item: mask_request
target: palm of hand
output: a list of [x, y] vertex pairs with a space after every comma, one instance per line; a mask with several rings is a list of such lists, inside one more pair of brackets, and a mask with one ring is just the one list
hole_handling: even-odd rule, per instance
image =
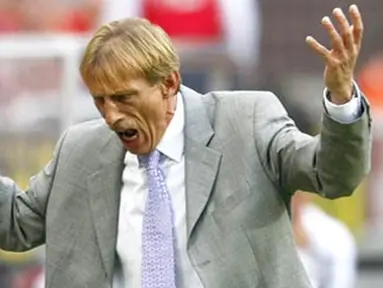
[[307, 44], [317, 53], [322, 56], [325, 62], [324, 79], [325, 84], [330, 92], [332, 102], [339, 104], [347, 103], [352, 96], [354, 70], [361, 46], [363, 30], [363, 25], [360, 13], [356, 5], [352, 5], [349, 10], [350, 17], [354, 25], [350, 25], [342, 10], [338, 8], [334, 9], [333, 14], [339, 23], [340, 29], [340, 33], [336, 30], [329, 17], [322, 18], [322, 24], [328, 33], [331, 41], [332, 49], [328, 49], [316, 41], [313, 37], [309, 36], [306, 39]]

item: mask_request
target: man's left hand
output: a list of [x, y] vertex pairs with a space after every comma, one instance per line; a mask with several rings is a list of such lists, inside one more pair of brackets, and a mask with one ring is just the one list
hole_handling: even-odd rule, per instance
[[324, 74], [325, 85], [329, 90], [332, 102], [339, 105], [346, 103], [350, 100], [353, 94], [353, 81], [355, 64], [360, 51], [363, 33], [363, 24], [361, 15], [356, 5], [350, 5], [349, 14], [353, 24], [351, 26], [341, 9], [337, 8], [333, 10], [333, 15], [339, 24], [340, 29], [340, 33], [336, 30], [329, 17], [324, 17], [321, 22], [324, 27], [330, 36], [332, 49], [329, 50], [312, 37], [308, 36], [305, 41], [313, 50], [324, 58], [326, 64]]

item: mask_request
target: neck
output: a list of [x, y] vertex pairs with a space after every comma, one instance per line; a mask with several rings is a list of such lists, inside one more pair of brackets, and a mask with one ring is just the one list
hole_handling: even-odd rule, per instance
[[173, 117], [174, 117], [177, 105], [177, 94], [175, 94], [175, 95], [169, 98], [169, 107], [167, 113], [167, 126], [169, 125]]

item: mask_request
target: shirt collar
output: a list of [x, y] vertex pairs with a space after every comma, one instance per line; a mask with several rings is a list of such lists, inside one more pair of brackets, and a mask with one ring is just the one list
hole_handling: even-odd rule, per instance
[[162, 138], [157, 147], [158, 150], [167, 157], [177, 162], [180, 162], [183, 154], [184, 146], [184, 126], [185, 118], [183, 98], [179, 92], [176, 96], [177, 100], [175, 113], [168, 126]]

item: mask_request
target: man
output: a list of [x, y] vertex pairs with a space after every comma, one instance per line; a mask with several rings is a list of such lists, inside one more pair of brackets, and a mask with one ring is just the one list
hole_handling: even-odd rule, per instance
[[357, 248], [353, 236], [344, 224], [340, 221], [332, 217], [313, 204], [311, 199], [312, 195], [300, 191], [293, 196], [292, 201], [292, 221], [294, 233], [299, 255], [302, 261], [311, 282], [314, 288], [350, 288], [355, 287], [355, 283], [357, 271]]
[[328, 198], [350, 195], [370, 168], [370, 121], [368, 104], [353, 82], [353, 71], [362, 40], [362, 20], [356, 6], [351, 6], [350, 13], [354, 29], [350, 26], [341, 10], [334, 10], [334, 15], [341, 27], [339, 35], [327, 16], [322, 22], [332, 39], [332, 50], [328, 50], [310, 36], [306, 42], [325, 59], [326, 67], [324, 78], [327, 89], [322, 134], [315, 139], [298, 131], [275, 96], [268, 92], [216, 92], [202, 96], [187, 87], [180, 86], [179, 59], [169, 39], [163, 30], [142, 19], [130, 19], [106, 24], [97, 31], [87, 47], [80, 68], [81, 74], [104, 120], [88, 122], [69, 129], [60, 139], [51, 162], [32, 180], [26, 193], [19, 191], [10, 179], [2, 179], [0, 188], [0, 244], [3, 249], [22, 251], [46, 243], [46, 285], [53, 288], [84, 287], [149, 287], [231, 288], [236, 287], [306, 287], [310, 285], [296, 252], [287, 206], [290, 197], [298, 188], [319, 193]]

